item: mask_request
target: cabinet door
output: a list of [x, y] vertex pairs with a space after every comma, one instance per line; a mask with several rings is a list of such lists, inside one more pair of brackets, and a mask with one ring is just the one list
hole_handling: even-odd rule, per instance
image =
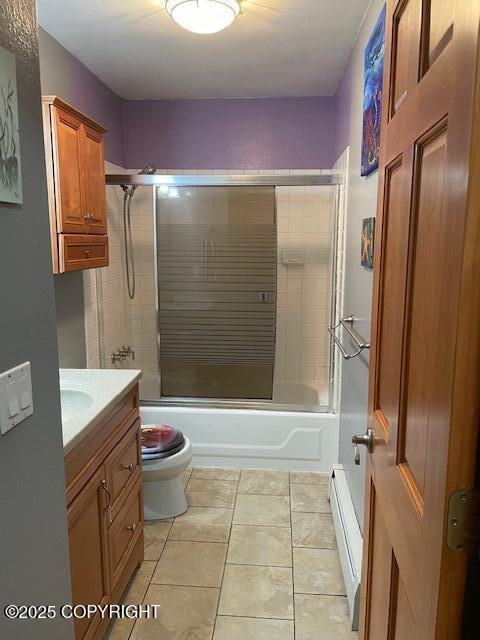
[[106, 216], [106, 195], [105, 176], [104, 155], [103, 136], [86, 125], [82, 125], [82, 167], [84, 179], [84, 189], [85, 211], [87, 218], [87, 225], [88, 233], [105, 235], [107, 231]]
[[54, 130], [54, 148], [56, 148], [55, 177], [55, 194], [57, 205], [57, 227], [59, 233], [87, 233], [87, 228], [85, 217], [85, 206], [82, 185], [83, 181], [82, 170], [82, 138], [83, 134], [81, 122], [73, 116], [57, 108], [53, 108]]
[[[110, 588], [108, 558], [107, 537], [106, 504], [104, 485], [105, 481], [105, 468], [103, 464], [68, 507], [69, 546], [73, 604], [108, 604], [110, 597]], [[75, 619], [75, 640], [85, 640], [93, 638], [102, 622], [99, 617], [93, 617], [89, 619]]]

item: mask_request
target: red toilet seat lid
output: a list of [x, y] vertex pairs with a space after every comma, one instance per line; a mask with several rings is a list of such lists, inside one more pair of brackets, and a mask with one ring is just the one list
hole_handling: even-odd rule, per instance
[[184, 441], [184, 437], [182, 432], [169, 425], [147, 425], [141, 427], [141, 437], [142, 453], [151, 454], [164, 452], [179, 447]]

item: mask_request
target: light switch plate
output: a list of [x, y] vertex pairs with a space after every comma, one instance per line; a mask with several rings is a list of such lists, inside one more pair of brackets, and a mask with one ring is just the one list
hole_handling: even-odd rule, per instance
[[28, 417], [33, 414], [33, 403], [31, 377], [31, 369], [30, 362], [26, 362], [10, 370], [0, 374], [0, 434], [3, 435]]

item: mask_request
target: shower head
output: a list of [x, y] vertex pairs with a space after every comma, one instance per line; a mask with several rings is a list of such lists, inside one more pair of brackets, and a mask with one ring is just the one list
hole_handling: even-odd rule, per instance
[[140, 171], [139, 172], [140, 175], [151, 175], [155, 174], [157, 170], [155, 166], [151, 165], [148, 165], [145, 167]]
[[[158, 169], [152, 165], [148, 165], [142, 169], [137, 173], [140, 175], [154, 175]], [[133, 195], [138, 185], [121, 185], [121, 186], [126, 195], [134, 196]]]

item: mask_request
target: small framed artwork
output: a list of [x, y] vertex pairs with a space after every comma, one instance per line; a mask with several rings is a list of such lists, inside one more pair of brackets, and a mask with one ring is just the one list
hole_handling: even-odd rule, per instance
[[363, 219], [362, 224], [361, 253], [361, 266], [367, 268], [372, 269], [373, 267], [374, 249], [375, 217], [373, 217]]
[[22, 204], [22, 184], [20, 154], [18, 102], [16, 76], [16, 64], [14, 54], [0, 46], [0, 202]]
[[386, 6], [384, 6], [369, 39], [365, 49], [364, 68], [363, 126], [363, 131], [361, 155], [361, 176], [367, 176], [378, 168], [379, 160], [383, 78]]

